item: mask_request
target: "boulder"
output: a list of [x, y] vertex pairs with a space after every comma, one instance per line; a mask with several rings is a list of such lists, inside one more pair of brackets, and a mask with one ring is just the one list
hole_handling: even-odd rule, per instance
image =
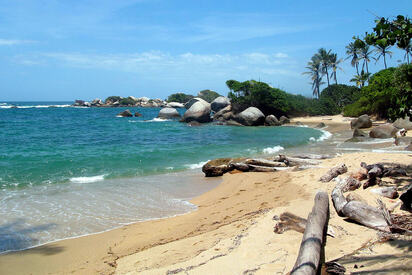
[[300, 121], [296, 121], [295, 124], [299, 126], [303, 126], [304, 124]]
[[383, 124], [385, 125], [381, 125], [374, 128], [370, 131], [369, 136], [372, 138], [380, 138], [382, 139], [395, 137], [398, 130], [397, 128], [390, 124]]
[[116, 116], [125, 117], [132, 117], [133, 115], [130, 111], [129, 109], [126, 110], [121, 112]]
[[93, 106], [100, 106], [104, 105], [103, 101], [101, 99], [97, 98], [95, 99], [91, 102], [92, 107]]
[[263, 125], [265, 120], [265, 116], [264, 115], [258, 108], [254, 107], [250, 107], [235, 116], [234, 119], [241, 124], [247, 126], [254, 126]]
[[92, 106], [90, 102], [84, 102], [83, 106], [87, 107], [91, 107]]
[[73, 106], [83, 106], [85, 102], [86, 101], [80, 100], [75, 100], [75, 104], [74, 102]]
[[283, 125], [283, 124], [287, 124], [290, 123], [289, 117], [288, 119], [286, 116], [282, 116], [279, 118], [279, 122]]
[[232, 118], [232, 114], [233, 115], [231, 111], [232, 111], [231, 105], [229, 105], [214, 114], [213, 117], [213, 121], [224, 121], [229, 119]]
[[140, 102], [147, 102], [151, 99], [147, 97], [142, 97], [135, 99]]
[[185, 107], [184, 104], [177, 102], [169, 102], [168, 104], [167, 102], [167, 107], [176, 108], [183, 108]]
[[185, 102], [184, 106], [187, 110], [188, 109], [195, 103], [199, 101], [204, 103], [209, 104], [209, 103], [201, 98], [197, 97], [195, 98], [190, 99], [186, 104]]
[[203, 100], [200, 100], [196, 102], [184, 113], [183, 120], [184, 122], [188, 122], [195, 121], [202, 123], [209, 122], [211, 121], [210, 115], [211, 109], [210, 104]]
[[322, 122], [319, 123], [319, 124], [314, 127], [317, 128], [322, 128], [326, 127], [326, 124]]
[[138, 112], [135, 112], [134, 116], [137, 117], [142, 117], [142, 114]]
[[275, 117], [277, 116], [272, 115], [268, 115], [267, 117], [266, 115], [265, 121], [265, 125], [270, 126], [280, 126], [281, 124], [277, 118]]
[[226, 125], [233, 126], [244, 126], [244, 125], [234, 120], [230, 119], [226, 121]]
[[174, 108], [167, 107], [165, 108], [164, 108], [159, 111], [158, 118], [167, 119], [179, 118], [181, 117], [178, 111]]
[[230, 100], [227, 98], [223, 96], [219, 96], [211, 102], [211, 107], [212, 111], [217, 112], [226, 107], [229, 105], [230, 105]]
[[356, 137], [368, 137], [368, 134], [367, 133], [363, 131], [358, 128], [355, 128], [353, 134], [354, 139]]
[[372, 122], [369, 116], [365, 114], [360, 116], [356, 119], [351, 120], [351, 129], [357, 128], [361, 129], [362, 128], [368, 128], [372, 127]]
[[393, 126], [399, 129], [405, 128], [403, 129], [407, 130], [412, 130], [412, 123], [409, 119], [409, 117], [405, 117], [407, 118], [398, 118], [393, 124]]
[[412, 142], [407, 146], [406, 145], [405, 150], [408, 151], [412, 151]]

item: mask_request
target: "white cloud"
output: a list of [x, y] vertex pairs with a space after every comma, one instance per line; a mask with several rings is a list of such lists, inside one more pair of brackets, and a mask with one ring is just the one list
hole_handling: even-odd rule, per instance
[[0, 46], [10, 46], [23, 44], [34, 43], [35, 41], [28, 40], [24, 40], [8, 39], [1, 39], [0, 37]]

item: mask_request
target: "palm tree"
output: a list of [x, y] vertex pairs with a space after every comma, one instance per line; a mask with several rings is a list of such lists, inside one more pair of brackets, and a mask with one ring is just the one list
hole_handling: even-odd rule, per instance
[[330, 66], [330, 62], [331, 50], [327, 51], [323, 48], [321, 48], [317, 51], [319, 52], [316, 54], [318, 59], [320, 60], [322, 72], [325, 74], [326, 74], [327, 78], [328, 88], [330, 85], [328, 69]]
[[331, 77], [332, 78], [335, 80], [335, 84], [339, 84], [337, 82], [337, 75], [336, 77], [337, 71], [338, 69], [343, 70], [338, 65], [344, 61], [341, 59], [338, 60], [337, 58], [337, 54], [336, 53], [332, 53], [330, 56], [330, 66], [332, 70]]
[[375, 50], [374, 51], [379, 55], [375, 58], [376, 62], [377, 62], [382, 55], [383, 57], [385, 69], [387, 69], [386, 59], [386, 55], [389, 55], [391, 59], [393, 53], [388, 49], [391, 47], [385, 44], [379, 44], [375, 46]]
[[321, 62], [318, 56], [315, 54], [308, 63], [307, 70], [309, 71], [302, 73], [310, 75], [312, 82], [313, 95], [318, 98], [319, 98], [320, 92], [320, 85], [324, 84], [324, 82], [322, 82], [322, 67]]
[[404, 48], [402, 49], [406, 52], [404, 56], [404, 59], [407, 59], [407, 64], [411, 63], [410, 62], [409, 60], [409, 56], [410, 54], [412, 58], [412, 41], [409, 41], [409, 44]]
[[355, 82], [357, 86], [359, 86], [361, 89], [364, 85], [366, 81], [367, 82], [368, 81], [371, 74], [369, 73], [365, 73], [362, 69], [361, 74], [354, 75], [354, 78], [351, 79], [350, 82]]
[[364, 46], [360, 48], [359, 49], [359, 59], [362, 60], [363, 60], [362, 71], [364, 70], [365, 64], [366, 66], [366, 73], [369, 73], [368, 68], [368, 62], [370, 62], [370, 55], [371, 55], [373, 51], [371, 50], [370, 52], [370, 46], [366, 44], [364, 44]]
[[349, 45], [346, 46], [346, 53], [348, 56], [345, 60], [352, 58], [351, 61], [351, 65], [354, 67], [356, 67], [357, 75], [359, 75], [359, 71], [358, 67], [359, 63], [359, 53], [358, 49], [355, 45], [354, 42], [350, 42]]

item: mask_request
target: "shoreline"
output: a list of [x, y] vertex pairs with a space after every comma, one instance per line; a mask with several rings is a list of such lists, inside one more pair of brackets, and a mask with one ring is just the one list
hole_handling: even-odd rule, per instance
[[[220, 239], [228, 241], [239, 233], [257, 229], [254, 225], [262, 223], [269, 223], [272, 215], [298, 202], [303, 205], [310, 206], [314, 189], [321, 185], [315, 182], [311, 184], [307, 182], [302, 185], [295, 181], [300, 177], [317, 178], [312, 175], [325, 171], [325, 165], [348, 158], [353, 161], [346, 152], [342, 157], [328, 159], [322, 162], [322, 167], [295, 172], [289, 171], [283, 171], [275, 173], [255, 173], [233, 174], [224, 175], [222, 183], [213, 189], [191, 200], [197, 206], [197, 210], [174, 217], [134, 223], [101, 233], [59, 241], [26, 250], [4, 254], [0, 255], [0, 270], [7, 264], [6, 274], [38, 274], [51, 273], [110, 274], [114, 273], [123, 274], [132, 271], [136, 263], [146, 259], [139, 273], [152, 268], [153, 273], [164, 273], [166, 266], [170, 271], [183, 267], [176, 267], [181, 263], [191, 264], [197, 261], [202, 253], [212, 253]], [[323, 121], [329, 126], [326, 130], [334, 134], [347, 129], [348, 122], [334, 123]], [[362, 152], [349, 155], [371, 159], [386, 158], [388, 154]], [[297, 240], [302, 236], [295, 232], [288, 232], [283, 235], [275, 235], [280, 240], [290, 235]], [[158, 250], [170, 246], [176, 250], [172, 253], [159, 254]], [[298, 207], [294, 209], [303, 217], [307, 216], [307, 207]], [[395, 154], [396, 158], [405, 162], [410, 158], [405, 154]], [[197, 239], [194, 251], [189, 249], [187, 242]], [[289, 183], [287, 189], [282, 185], [273, 186], [273, 182]], [[289, 249], [299, 245], [300, 240], [290, 245]], [[370, 234], [371, 230], [362, 228], [366, 232]], [[301, 121], [309, 126], [310, 122]], [[219, 238], [209, 235], [218, 234]], [[253, 201], [249, 199], [254, 196]]]

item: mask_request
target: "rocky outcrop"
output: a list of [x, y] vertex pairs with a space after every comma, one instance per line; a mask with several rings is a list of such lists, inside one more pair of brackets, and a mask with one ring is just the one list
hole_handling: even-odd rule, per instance
[[358, 128], [355, 128], [353, 134], [353, 136], [354, 138], [359, 137], [368, 137], [368, 134], [367, 133], [363, 131]]
[[202, 123], [210, 122], [211, 120], [210, 114], [211, 112], [211, 108], [209, 103], [201, 99], [200, 99], [192, 105], [191, 106], [184, 114], [183, 119], [184, 122], [188, 122], [195, 121]]
[[272, 115], [268, 115], [267, 117], [266, 115], [265, 121], [265, 125], [270, 126], [280, 126], [281, 124], [277, 118], [275, 117], [277, 116]]
[[91, 102], [91, 106], [98, 107], [103, 106], [104, 104], [104, 103], [101, 99], [97, 98], [95, 99]]
[[219, 96], [211, 102], [211, 107], [212, 111], [217, 112], [218, 112], [222, 109], [230, 105], [230, 100], [227, 98], [223, 96]]
[[372, 122], [369, 116], [365, 114], [360, 116], [356, 119], [353, 119], [350, 124], [351, 124], [351, 129], [357, 128], [360, 129], [364, 128], [368, 128], [372, 127]]
[[191, 106], [195, 103], [200, 101], [201, 102], [206, 103], [204, 104], [209, 104], [209, 103], [201, 98], [197, 97], [190, 99], [186, 104], [185, 102], [184, 106], [186, 109], [190, 109]]
[[159, 111], [158, 118], [166, 119], [170, 119], [179, 118], [181, 117], [178, 111], [174, 108], [173, 108], [168, 107], [164, 108]]
[[286, 116], [282, 116], [279, 118], [279, 122], [283, 125], [283, 124], [287, 124], [290, 123], [289, 117], [288, 119]]
[[409, 119], [409, 117], [405, 117], [407, 118], [400, 118], [396, 120], [393, 124], [393, 126], [399, 129], [405, 128], [403, 129], [407, 130], [412, 130], [412, 123]]
[[167, 107], [176, 108], [185, 108], [184, 104], [177, 102], [169, 102], [168, 104], [167, 102]]
[[137, 117], [142, 117], [142, 114], [138, 112], [135, 112], [134, 116]]
[[233, 116], [231, 105], [229, 105], [214, 114], [213, 117], [213, 121], [222, 121], [220, 122], [226, 121], [232, 118]]
[[390, 138], [395, 137], [398, 130], [397, 128], [390, 124], [383, 124], [385, 125], [381, 125], [374, 128], [370, 131], [369, 136], [372, 138], [382, 138], [382, 139], [386, 138]]
[[245, 126], [254, 126], [263, 125], [265, 120], [265, 116], [264, 115], [258, 108], [254, 107], [250, 107], [238, 114], [234, 117], [234, 120]]
[[123, 117], [132, 117], [133, 115], [129, 109], [126, 110], [121, 112], [116, 116]]
[[319, 123], [319, 124], [314, 127], [320, 129], [326, 127], [326, 124], [322, 122]]

